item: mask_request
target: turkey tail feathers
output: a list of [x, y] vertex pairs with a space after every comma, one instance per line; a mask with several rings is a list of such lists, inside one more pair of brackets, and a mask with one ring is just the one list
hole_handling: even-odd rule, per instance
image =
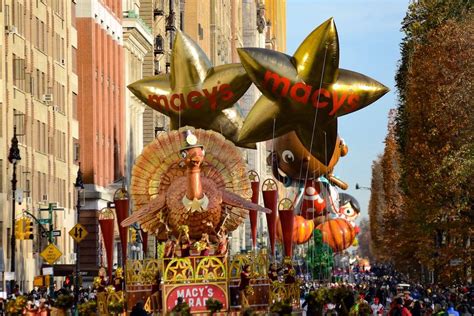
[[[185, 145], [185, 130], [191, 130], [197, 138], [197, 143], [204, 147], [205, 155], [201, 176], [213, 181], [217, 189], [232, 193], [232, 197], [227, 205], [232, 206], [229, 211], [229, 216], [226, 226], [234, 229], [243, 222], [248, 213], [246, 209], [254, 209], [256, 206], [249, 202], [252, 193], [246, 170], [246, 165], [242, 157], [242, 152], [232, 143], [219, 134], [213, 131], [198, 129], [191, 127], [183, 127], [178, 130], [160, 134], [144, 148], [142, 154], [136, 158], [131, 177], [130, 192], [134, 207], [134, 213], [120, 224], [124, 226], [130, 225], [136, 222], [140, 223], [142, 227], [152, 232], [161, 226], [158, 215], [163, 211], [165, 215], [173, 210], [169, 209], [165, 197], [171, 184], [176, 180], [186, 175], [186, 170], [182, 164], [180, 152]], [[256, 209], [265, 212], [268, 211], [261, 207]]]

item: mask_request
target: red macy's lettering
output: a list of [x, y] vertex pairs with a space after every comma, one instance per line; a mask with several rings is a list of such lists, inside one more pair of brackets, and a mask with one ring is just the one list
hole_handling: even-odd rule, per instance
[[272, 79], [273, 83], [271, 87], [271, 92], [279, 95], [282, 97], [288, 97], [297, 102], [304, 104], [311, 103], [316, 108], [325, 108], [331, 101], [333, 106], [329, 115], [334, 115], [345, 103], [352, 109], [358, 108], [359, 97], [358, 95], [349, 93], [343, 93], [340, 95], [335, 91], [331, 92], [323, 88], [313, 91], [313, 87], [303, 82], [298, 82], [291, 86], [290, 80], [277, 74], [267, 70], [264, 79], [263, 86], [266, 90]]
[[181, 93], [177, 93], [169, 95], [158, 95], [152, 94], [148, 95], [148, 104], [162, 109], [168, 111], [171, 109], [178, 112], [183, 110], [187, 107], [195, 109], [200, 109], [208, 101], [211, 110], [216, 110], [219, 102], [230, 100], [234, 95], [229, 84], [223, 84], [221, 85], [212, 87], [212, 90], [204, 89], [201, 91], [193, 90], [185, 94]]

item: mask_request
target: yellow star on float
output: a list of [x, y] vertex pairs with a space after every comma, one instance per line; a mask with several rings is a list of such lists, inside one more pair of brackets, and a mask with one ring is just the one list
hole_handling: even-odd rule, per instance
[[189, 259], [187, 258], [177, 258], [170, 262], [170, 266], [168, 270], [172, 273], [170, 278], [172, 281], [181, 280], [185, 280], [189, 278], [191, 269], [191, 263]]
[[295, 131], [302, 143], [318, 159], [327, 165], [335, 146], [337, 137], [337, 117], [356, 111], [370, 104], [388, 92], [388, 88], [373, 79], [358, 73], [339, 68], [339, 48], [337, 31], [332, 17], [315, 29], [302, 43], [293, 56], [261, 48], [242, 48], [238, 50], [241, 61], [251, 79], [263, 94], [257, 101], [249, 113], [240, 132], [238, 140], [245, 143], [262, 141], [283, 135], [291, 131]]
[[282, 210], [289, 210], [293, 208], [293, 203], [290, 199], [286, 198], [282, 200], [281, 199], [279, 206], [280, 206], [279, 209]]
[[219, 132], [240, 147], [255, 148], [255, 144], [241, 143], [237, 141], [238, 132], [244, 122], [238, 110], [233, 106], [247, 90], [251, 84], [250, 80], [241, 64], [229, 64], [213, 67], [203, 50], [189, 37], [178, 30], [175, 38], [171, 57], [170, 74], [163, 74], [142, 79], [133, 83], [128, 86], [131, 92], [150, 107], [170, 117], [171, 129], [177, 129], [182, 126], [193, 126], [197, 128], [209, 129]]

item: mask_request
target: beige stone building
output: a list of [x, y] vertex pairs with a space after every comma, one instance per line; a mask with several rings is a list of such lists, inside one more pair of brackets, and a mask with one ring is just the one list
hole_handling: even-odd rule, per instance
[[[125, 86], [143, 78], [145, 57], [149, 53], [153, 51], [153, 35], [151, 29], [139, 15], [140, 13], [141, 1], [135, 1], [123, 0], [123, 7], [124, 15], [122, 23], [123, 29], [123, 43], [125, 50], [124, 58], [125, 60]], [[129, 181], [131, 172], [135, 158], [140, 155], [143, 149], [143, 130], [142, 126], [143, 118], [143, 114], [146, 109], [146, 105], [142, 102], [127, 89], [125, 91], [125, 107], [126, 155], [125, 170], [126, 168], [127, 181]]]
[[[78, 83], [76, 53], [77, 49], [77, 32], [75, 26], [75, 1], [49, 1], [5, 0], [0, 2], [0, 99], [0, 210], [0, 245], [3, 255], [6, 272], [11, 271], [10, 262], [12, 250], [10, 244], [12, 216], [19, 219], [24, 211], [28, 211], [38, 218], [47, 217], [48, 213], [38, 211], [40, 202], [55, 202], [65, 210], [54, 211], [53, 222], [54, 229], [59, 231], [61, 235], [53, 239], [62, 254], [56, 264], [69, 264], [74, 262], [74, 244], [68, 233], [75, 223], [75, 212], [73, 208], [75, 204], [74, 184], [77, 170], [76, 144], [78, 140], [77, 101]], [[42, 238], [39, 226], [34, 224], [34, 239], [30, 241], [16, 240], [16, 248], [15, 279], [23, 290], [31, 290], [34, 276], [40, 274], [40, 268], [44, 261], [38, 254], [47, 244], [47, 238]], [[15, 125], [17, 129], [21, 159], [17, 165], [18, 191], [22, 192], [22, 203], [16, 203], [16, 212], [12, 214], [12, 196], [11, 192], [12, 166], [7, 159]]]
[[[183, 0], [140, 0], [140, 16], [147, 25], [151, 27], [153, 42], [153, 49], [145, 54], [143, 65], [143, 77], [147, 77], [160, 74], [169, 73], [170, 69], [170, 59], [173, 42], [176, 31], [181, 29], [181, 22], [183, 15], [184, 6], [182, 4]], [[145, 145], [152, 141], [157, 133], [168, 130], [169, 122], [168, 118], [146, 106], [143, 116], [143, 144]]]

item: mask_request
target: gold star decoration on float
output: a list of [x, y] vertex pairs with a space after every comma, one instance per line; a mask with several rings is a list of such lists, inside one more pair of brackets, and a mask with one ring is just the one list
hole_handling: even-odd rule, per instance
[[290, 199], [286, 198], [285, 198], [281, 200], [279, 204], [279, 210], [289, 210], [293, 209], [293, 203]]
[[307, 149], [318, 159], [327, 163], [326, 155], [332, 153], [336, 144], [337, 134], [337, 118], [358, 110], [370, 104], [388, 92], [388, 88], [376, 81], [362, 74], [339, 68], [339, 47], [337, 31], [332, 17], [315, 29], [300, 45], [293, 56], [261, 48], [238, 48], [241, 61], [251, 79], [263, 94], [257, 101], [249, 113], [240, 132], [238, 141], [246, 143], [263, 141], [283, 135], [293, 130]]
[[[175, 258], [169, 263], [167, 268], [166, 269], [166, 275], [167, 277], [170, 281], [187, 280], [192, 277], [192, 273], [193, 271], [191, 263], [189, 259], [190, 258]], [[169, 274], [169, 279], [168, 277]]]
[[170, 73], [146, 78], [132, 83], [128, 87], [133, 94], [153, 109], [170, 117], [170, 129], [176, 129], [182, 126], [190, 126], [217, 131], [240, 147], [255, 148], [255, 144], [237, 142], [238, 132], [244, 122], [239, 111], [233, 106], [247, 90], [252, 83], [241, 64], [228, 64], [213, 67], [210, 61], [202, 49], [189, 37], [182, 32], [177, 31], [171, 56]]

